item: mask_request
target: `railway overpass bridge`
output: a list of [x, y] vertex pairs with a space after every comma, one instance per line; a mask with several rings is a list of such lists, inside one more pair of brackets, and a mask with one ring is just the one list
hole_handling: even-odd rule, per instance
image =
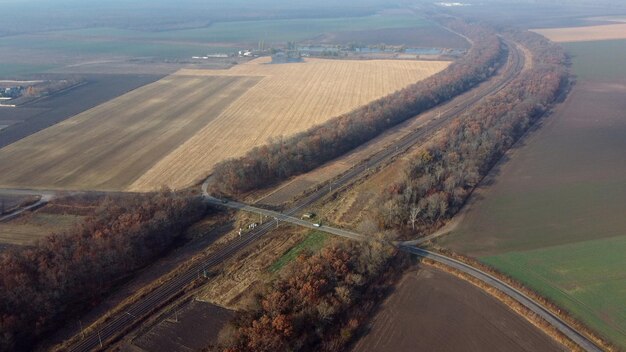
[[[469, 275], [489, 286], [493, 287], [504, 293], [543, 319], [583, 349], [590, 352], [599, 352], [603, 351], [588, 338], [548, 309], [522, 292], [494, 276], [486, 272], [447, 256], [418, 247], [408, 242], [387, 243], [394, 246], [399, 250], [423, 258], [429, 259]], [[371, 241], [370, 237], [350, 231], [325, 225], [317, 226], [312, 223], [290, 215], [249, 205], [243, 203], [215, 198], [205, 193], [203, 197], [210, 204], [267, 216], [273, 218], [272, 222], [278, 225], [280, 221], [291, 224], [312, 229], [353, 240], [364, 241]]]

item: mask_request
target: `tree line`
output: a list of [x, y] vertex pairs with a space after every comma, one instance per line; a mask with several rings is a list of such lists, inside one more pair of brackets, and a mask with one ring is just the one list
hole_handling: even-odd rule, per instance
[[216, 181], [212, 191], [216, 193], [229, 194], [238, 194], [254, 189], [260, 188], [310, 170], [341, 155], [375, 137], [387, 129], [454, 97], [490, 77], [501, 63], [504, 56], [504, 51], [500, 41], [493, 31], [481, 26], [467, 24], [460, 21], [451, 21], [446, 25], [465, 34], [473, 40], [473, 45], [466, 55], [441, 72], [380, 99], [288, 138], [280, 137], [262, 146], [255, 148], [242, 157], [221, 162], [215, 166], [213, 176]]
[[0, 254], [0, 350], [6, 351], [29, 350], [38, 338], [62, 324], [69, 318], [95, 305], [115, 286], [127, 279], [134, 271], [146, 265], [169, 248], [188, 226], [200, 219], [207, 210], [200, 198], [164, 191], [156, 194], [126, 196], [107, 199], [84, 221], [65, 233], [51, 234], [32, 247], [25, 247], [8, 250]]
[[497, 94], [484, 100], [454, 122], [444, 135], [412, 159], [404, 174], [403, 180], [387, 187], [377, 214], [380, 228], [399, 228], [415, 230], [416, 226], [428, 229], [455, 214], [463, 204], [471, 191], [510, 147], [526, 132], [531, 125], [547, 111], [567, 82], [566, 56], [561, 48], [537, 34], [515, 31], [507, 34], [529, 49], [534, 57], [531, 68], [525, 71], [508, 86]]

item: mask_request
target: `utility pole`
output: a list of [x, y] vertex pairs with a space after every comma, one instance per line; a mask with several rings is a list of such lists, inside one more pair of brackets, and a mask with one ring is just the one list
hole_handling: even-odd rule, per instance
[[79, 318], [79, 323], [82, 339], [86, 338], [85, 337], [85, 335], [84, 330], [82, 324], [82, 322]]

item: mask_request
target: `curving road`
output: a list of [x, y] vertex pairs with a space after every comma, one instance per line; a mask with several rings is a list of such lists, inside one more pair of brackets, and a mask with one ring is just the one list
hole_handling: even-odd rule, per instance
[[502, 292], [514, 299], [528, 309], [542, 318], [586, 351], [595, 352], [602, 352], [602, 350], [586, 337], [550, 311], [523, 293], [495, 277], [485, 272], [452, 258], [436, 253], [415, 247], [400, 245], [398, 248], [403, 251], [425, 258], [435, 261], [470, 275], [477, 279]]
[[234, 202], [223, 203], [207, 194], [207, 181], [202, 186], [205, 199], [212, 204], [229, 205], [241, 209], [272, 216], [278, 219], [258, 226], [252, 231], [233, 240], [211, 255], [204, 261], [193, 265], [178, 276], [160, 286], [132, 305], [125, 311], [115, 315], [97, 331], [86, 334], [85, 338], [70, 346], [69, 351], [87, 351], [99, 349], [102, 343], [120, 336], [164, 304], [177, 293], [201, 275], [204, 271], [214, 267], [230, 258], [236, 253], [276, 227], [278, 221], [290, 222], [298, 225], [325, 231], [337, 235], [359, 240], [365, 237], [349, 231], [330, 228], [326, 226], [318, 227], [292, 216], [319, 200], [347, 186], [366, 173], [369, 169], [383, 165], [395, 157], [405, 152], [414, 145], [425, 141], [469, 107], [487, 96], [497, 93], [518, 76], [524, 66], [524, 60], [515, 44], [502, 40], [508, 48], [508, 61], [500, 73], [481, 85], [461, 95], [452, 101], [437, 107], [442, 114], [423, 127], [411, 132], [364, 162], [352, 168], [332, 182], [332, 187], [323, 187], [295, 203], [293, 207], [281, 213], [261, 209]]

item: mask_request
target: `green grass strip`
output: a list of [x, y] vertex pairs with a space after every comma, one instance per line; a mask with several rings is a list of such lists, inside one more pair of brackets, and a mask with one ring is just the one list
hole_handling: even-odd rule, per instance
[[296, 258], [301, 252], [308, 251], [315, 252], [321, 249], [327, 240], [328, 239], [328, 235], [324, 233], [316, 231], [312, 231], [307, 235], [308, 236], [289, 250], [280, 258], [270, 266], [269, 271], [272, 273], [278, 272], [285, 266]]

